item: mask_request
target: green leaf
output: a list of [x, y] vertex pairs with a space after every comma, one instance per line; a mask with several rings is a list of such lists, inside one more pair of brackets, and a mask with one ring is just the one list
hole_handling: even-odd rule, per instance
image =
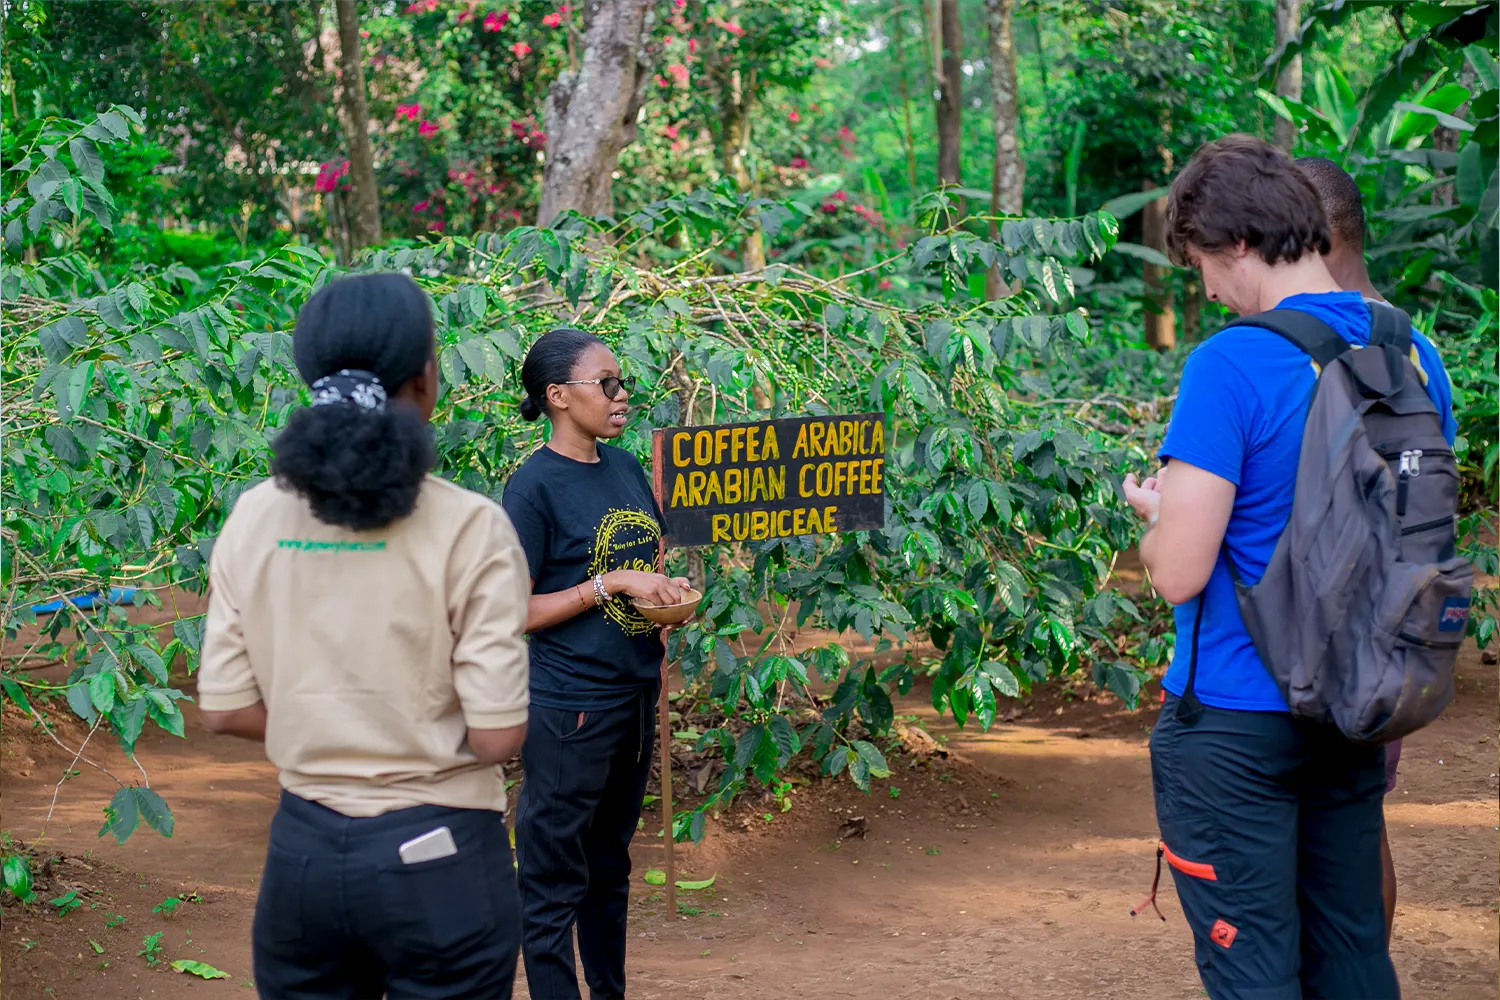
[[1167, 196], [1170, 189], [1165, 186], [1149, 190], [1122, 194], [1105, 202], [1100, 209], [1119, 219], [1125, 219], [1139, 211], [1152, 202]]
[[678, 889], [689, 891], [696, 891], [706, 889], [711, 887], [715, 884], [716, 878], [716, 874], [707, 879], [701, 880], [685, 880], [681, 879], [677, 880], [675, 884]]
[[652, 868], [647, 870], [643, 876], [644, 881], [649, 885], [658, 886], [664, 886], [666, 883], [666, 876], [664, 871]]
[[1176, 267], [1169, 258], [1159, 251], [1153, 248], [1130, 242], [1118, 241], [1113, 245], [1113, 250], [1163, 268], [1172, 269]]
[[101, 182], [105, 179], [105, 167], [94, 143], [87, 138], [77, 137], [69, 142], [69, 151], [79, 175]]
[[116, 674], [112, 669], [103, 671], [92, 676], [88, 683], [91, 703], [99, 713], [109, 713], [115, 706], [116, 683]]
[[50, 361], [60, 362], [66, 358], [74, 351], [87, 345], [88, 341], [87, 326], [78, 315], [69, 315], [61, 318], [41, 328], [37, 334], [40, 346]]
[[996, 690], [1003, 695], [1014, 698], [1019, 697], [1021, 692], [1016, 676], [1007, 666], [996, 661], [988, 660], [982, 663], [980, 667], [981, 672], [989, 679]]
[[768, 726], [771, 738], [777, 749], [782, 766], [801, 750], [800, 740], [794, 728], [785, 716], [778, 714], [773, 714], [769, 720]]
[[3, 876], [5, 888], [16, 898], [28, 904], [36, 899], [36, 895], [33, 889], [33, 883], [28, 856], [18, 854], [10, 854], [5, 857], [3, 863]]
[[142, 643], [133, 643], [126, 647], [131, 657], [143, 666], [156, 678], [159, 683], [166, 684], [168, 677], [168, 668], [157, 651]]
[[135, 788], [123, 787], [118, 789], [105, 809], [106, 821], [97, 835], [101, 838], [107, 834], [113, 835], [119, 844], [124, 844], [139, 826], [140, 817], [137, 799], [134, 794]]
[[109, 143], [115, 142], [126, 138], [130, 135], [130, 126], [121, 115], [112, 111], [101, 114], [95, 122], [90, 124], [82, 133], [85, 137]]
[[681, 298], [674, 296], [668, 296], [662, 300], [662, 303], [672, 312], [679, 316], [690, 319], [692, 315], [691, 307]]
[[1025, 613], [1025, 596], [1027, 588], [1024, 576], [1016, 567], [1006, 561], [997, 561], [993, 568], [996, 581], [996, 595], [1011, 614], [1017, 617], [1023, 617]]
[[230, 974], [201, 961], [187, 959], [180, 959], [172, 962], [171, 967], [174, 971], [190, 974], [203, 979], [230, 979]]
[[967, 506], [971, 516], [976, 522], [984, 517], [989, 505], [989, 491], [987, 483], [982, 480], [976, 480], [970, 484], [966, 496]]
[[128, 753], [132, 753], [144, 725], [147, 714], [147, 703], [145, 697], [138, 697], [133, 701], [128, 701], [121, 705], [117, 705], [116, 709], [110, 716], [110, 722], [123, 749]]
[[864, 762], [870, 775], [876, 778], [884, 778], [890, 776], [890, 770], [885, 758], [873, 744], [864, 740], [854, 740], [852, 745], [860, 760]]
[[504, 363], [497, 348], [487, 338], [475, 337], [458, 343], [457, 349], [471, 372], [477, 374], [483, 373], [495, 381], [494, 372], [504, 372]]
[[1417, 116], [1429, 116], [1435, 120], [1436, 124], [1456, 131], [1473, 131], [1475, 126], [1457, 117], [1434, 108], [1412, 102], [1398, 101], [1393, 106], [1393, 110], [1404, 111]]
[[153, 789], [142, 787], [135, 787], [130, 789], [136, 801], [140, 816], [148, 825], [164, 837], [171, 838], [174, 830], [174, 819], [170, 809], [158, 794]]

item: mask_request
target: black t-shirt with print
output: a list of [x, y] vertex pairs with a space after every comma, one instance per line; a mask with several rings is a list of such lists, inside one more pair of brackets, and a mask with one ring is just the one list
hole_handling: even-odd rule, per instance
[[[598, 463], [580, 463], [543, 446], [507, 481], [501, 503], [514, 524], [526, 554], [535, 594], [555, 593], [591, 580], [594, 575], [626, 568], [654, 573], [662, 530], [661, 515], [644, 471], [633, 456], [619, 448], [600, 445]], [[597, 609], [589, 587], [587, 611], [530, 636], [530, 688], [532, 704], [558, 709], [599, 710], [623, 703], [658, 682], [664, 650], [658, 629], [639, 614], [626, 597], [618, 598]]]

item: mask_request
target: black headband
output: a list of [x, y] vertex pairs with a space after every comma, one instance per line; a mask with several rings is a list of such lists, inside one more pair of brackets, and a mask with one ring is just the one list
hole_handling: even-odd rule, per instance
[[383, 411], [387, 400], [387, 394], [380, 379], [372, 373], [360, 370], [342, 369], [336, 372], [320, 378], [312, 383], [313, 399], [312, 406], [316, 407], [348, 402], [366, 410]]

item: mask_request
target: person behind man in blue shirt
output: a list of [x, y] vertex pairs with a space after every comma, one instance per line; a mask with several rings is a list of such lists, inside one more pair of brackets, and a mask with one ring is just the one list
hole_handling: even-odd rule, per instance
[[[1233, 327], [1207, 340], [1188, 358], [1160, 456], [1166, 468], [1142, 483], [1127, 475], [1124, 495], [1148, 525], [1139, 549], [1155, 590], [1176, 607], [1177, 653], [1164, 681], [1165, 704], [1151, 738], [1153, 781], [1161, 843], [1195, 939], [1195, 955], [1205, 988], [1214, 1000], [1299, 1000], [1303, 997], [1394, 1000], [1400, 993], [1386, 943], [1380, 875], [1384, 749], [1351, 745], [1334, 727], [1296, 722], [1243, 625], [1225, 550], [1248, 585], [1260, 579], [1290, 513], [1302, 434], [1317, 375], [1310, 358], [1281, 336], [1257, 327]], [[1242, 317], [1277, 308], [1301, 310], [1323, 321], [1354, 346], [1368, 343], [1372, 316], [1360, 292], [1342, 290], [1321, 257], [1331, 249], [1328, 222], [1316, 188], [1285, 154], [1258, 138], [1235, 134], [1202, 146], [1172, 185], [1168, 203], [1168, 247], [1177, 262], [1199, 269], [1208, 295]], [[1430, 343], [1415, 334], [1432, 398], [1454, 433], [1447, 377]], [[1205, 710], [1191, 723], [1176, 718], [1195, 646], [1191, 639], [1201, 601], [1195, 692]]]
[[[1309, 178], [1318, 192], [1328, 218], [1332, 248], [1323, 256], [1331, 276], [1345, 290], [1358, 292], [1367, 300], [1382, 302], [1387, 301], [1371, 282], [1363, 252], [1366, 224], [1361, 192], [1353, 178], [1334, 161], [1320, 157], [1303, 157], [1295, 163]], [[1456, 432], [1452, 410], [1450, 389], [1445, 378], [1434, 383], [1427, 370], [1431, 364], [1440, 369], [1431, 343], [1414, 337], [1411, 359], [1418, 373], [1429, 387], [1444, 419], [1446, 434], [1451, 442]], [[1392, 932], [1397, 894], [1396, 877], [1386, 829], [1383, 825], [1381, 838], [1382, 892], [1388, 941]], [[1386, 745], [1386, 797], [1395, 789], [1402, 742], [1398, 740]]]

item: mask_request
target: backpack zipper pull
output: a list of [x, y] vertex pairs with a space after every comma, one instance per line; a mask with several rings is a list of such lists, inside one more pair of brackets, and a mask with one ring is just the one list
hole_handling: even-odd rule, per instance
[[1423, 453], [1422, 449], [1417, 449], [1410, 452], [1412, 458], [1411, 460], [1410, 473], [1412, 477], [1416, 477], [1420, 475], [1420, 459]]
[[1416, 474], [1417, 462], [1420, 451], [1407, 450], [1400, 453], [1398, 472], [1398, 487], [1396, 503], [1396, 512], [1398, 517], [1404, 517], [1406, 512], [1410, 477]]

